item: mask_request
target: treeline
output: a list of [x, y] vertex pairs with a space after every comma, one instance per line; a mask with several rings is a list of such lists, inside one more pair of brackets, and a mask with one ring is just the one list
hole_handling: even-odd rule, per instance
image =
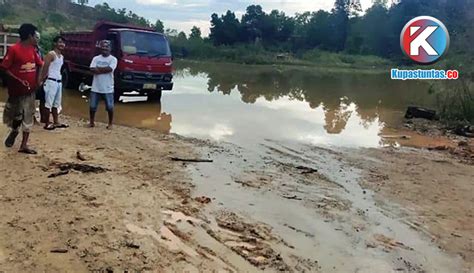
[[[2, 22], [18, 22], [25, 19], [21, 16], [25, 12], [35, 18], [41, 29], [65, 30], [83, 28], [91, 28], [97, 20], [107, 20], [122, 23], [151, 27], [160, 32], [167, 34], [171, 41], [173, 53], [178, 57], [188, 57], [198, 59], [213, 59], [251, 63], [296, 62], [301, 60], [314, 63], [339, 63], [345, 66], [357, 64], [364, 60], [353, 56], [358, 55], [366, 56], [371, 55], [398, 62], [405, 61], [399, 46], [400, 31], [409, 20], [420, 15], [431, 15], [443, 21], [447, 26], [451, 35], [450, 59], [455, 59], [456, 64], [472, 65], [474, 61], [474, 33], [471, 29], [474, 24], [474, 6], [471, 0], [396, 0], [394, 5], [386, 2], [389, 0], [373, 0], [373, 7], [362, 13], [359, 0], [336, 0], [332, 11], [321, 11], [306, 12], [290, 16], [279, 10], [265, 12], [260, 4], [248, 6], [245, 13], [239, 18], [231, 10], [222, 15], [212, 14], [210, 20], [211, 25], [209, 37], [203, 37], [199, 28], [193, 27], [190, 35], [171, 29], [166, 29], [161, 21], [153, 22], [125, 8], [113, 8], [105, 2], [94, 7], [87, 6], [88, 0], [0, 0], [0, 18]], [[364, 59], [370, 67], [385, 63], [380, 59], [371, 57]], [[28, 7], [27, 11], [20, 7]], [[36, 11], [39, 16], [33, 16]]]
[[[404, 59], [401, 52], [399, 42], [400, 33], [404, 25], [412, 18], [422, 15], [431, 15], [443, 21], [447, 26], [451, 35], [451, 47], [457, 54], [474, 53], [471, 46], [474, 41], [474, 36], [471, 29], [474, 24], [474, 5], [469, 4], [470, 0], [398, 0], [396, 4], [389, 5], [386, 0], [374, 0], [374, 5], [363, 14], [358, 0], [337, 0], [334, 7], [330, 12], [321, 10], [313, 12], [307, 12], [290, 16], [281, 11], [276, 10], [266, 13], [260, 5], [252, 5], [246, 8], [246, 13], [239, 19], [231, 10], [222, 15], [212, 14], [210, 34], [209, 38], [204, 38], [201, 47], [206, 43], [216, 47], [226, 49], [240, 47], [256, 49], [261, 48], [266, 51], [277, 52], [289, 52], [301, 57], [311, 51], [317, 55], [319, 51], [340, 52], [348, 54], [367, 55], [373, 55], [400, 61]], [[193, 56], [199, 56], [204, 50], [199, 50], [196, 44], [196, 36], [186, 39], [184, 32], [173, 38], [178, 54]]]

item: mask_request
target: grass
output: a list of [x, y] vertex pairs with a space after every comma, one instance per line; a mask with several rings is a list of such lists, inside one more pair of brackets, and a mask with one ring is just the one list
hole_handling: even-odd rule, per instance
[[376, 74], [387, 73], [387, 70], [383, 69], [354, 68], [350, 67], [342, 67], [332, 66], [332, 67], [311, 63], [304, 64], [306, 65], [290, 63], [292, 64], [282, 63], [260, 64], [242, 64], [237, 62], [217, 60], [203, 60], [191, 59], [175, 59], [175, 67], [185, 67], [189, 66], [198, 67], [202, 67], [204, 71], [205, 68], [214, 65], [223, 65], [231, 68], [235, 70], [239, 70], [248, 69], [254, 71], [278, 71], [282, 73], [293, 71], [309, 72], [313, 73], [316, 72], [320, 74]]
[[206, 42], [182, 46], [179, 46], [172, 42], [172, 48], [175, 55], [184, 59], [218, 62], [225, 62], [252, 65], [273, 65], [296, 66], [317, 67], [350, 69], [364, 69], [368, 70], [373, 69], [388, 71], [392, 63], [388, 60], [374, 56], [356, 55], [352, 55], [340, 53], [334, 53], [318, 50], [312, 50], [305, 53], [301, 56], [297, 56], [289, 53], [282, 53], [266, 50], [262, 47], [258, 46], [250, 45], [222, 46], [216, 47]]
[[465, 78], [460, 80], [446, 83], [436, 90], [437, 106], [443, 121], [448, 124], [474, 124], [474, 83], [471, 79]]
[[389, 68], [392, 64], [390, 61], [376, 56], [366, 55], [356, 55], [340, 53], [334, 53], [315, 49], [307, 52], [303, 54], [302, 59], [319, 65], [330, 67], [357, 68]]

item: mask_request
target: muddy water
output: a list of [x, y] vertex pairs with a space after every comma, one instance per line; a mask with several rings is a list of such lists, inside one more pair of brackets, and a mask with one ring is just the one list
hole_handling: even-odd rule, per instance
[[[400, 122], [407, 104], [430, 105], [433, 99], [427, 94], [428, 86], [419, 82], [390, 81], [388, 73], [359, 73], [339, 71], [330, 71], [320, 68], [300, 68], [269, 66], [258, 67], [226, 64], [177, 63], [175, 74], [175, 89], [171, 92], [165, 92], [161, 104], [149, 102], [121, 104], [117, 105], [116, 116], [117, 123], [131, 126], [156, 129], [165, 133], [177, 133], [182, 135], [236, 143], [244, 145], [257, 144], [265, 139], [288, 140], [305, 143], [353, 147], [374, 147], [384, 144], [379, 135], [384, 134], [385, 128]], [[65, 90], [63, 107], [66, 114], [87, 118], [88, 114], [87, 100], [76, 90]], [[104, 111], [99, 111], [99, 119], [105, 122], [106, 118]], [[0, 93], [0, 99], [6, 98], [3, 89]]]
[[[222, 149], [203, 149], [203, 155], [209, 154], [214, 160], [214, 164], [204, 164], [190, 167], [197, 187], [195, 192], [197, 196], [205, 195], [214, 199], [209, 211], [230, 210], [255, 221], [262, 222], [272, 227], [273, 231], [294, 248], [290, 249], [280, 248], [283, 257], [295, 256], [318, 261], [320, 272], [460, 272], [460, 257], [449, 257], [433, 243], [429, 235], [414, 229], [408, 224], [400, 220], [396, 215], [406, 208], [395, 207], [389, 210], [378, 207], [373, 197], [374, 193], [363, 189], [359, 183], [362, 179], [362, 171], [352, 166], [344, 158], [345, 154], [358, 153], [355, 149], [328, 149], [306, 144], [266, 140], [256, 149], [250, 149], [229, 144], [222, 144]], [[289, 171], [281, 166], [303, 166], [315, 169], [328, 180], [325, 183], [316, 177], [308, 177]], [[386, 249], [376, 246], [380, 237], [387, 238], [400, 245], [392, 249]], [[247, 179], [249, 184], [241, 184]]]
[[361, 74], [325, 71], [324, 69], [312, 69], [269, 67], [251, 67], [235, 65], [182, 64], [176, 72], [177, 87], [174, 93], [164, 98], [163, 108], [172, 113], [174, 122], [171, 130], [180, 134], [247, 145], [266, 139], [291, 140], [305, 143], [355, 147], [374, 147], [382, 144], [380, 136], [386, 127], [398, 123], [408, 104], [429, 105], [432, 99], [427, 92], [428, 87], [418, 82], [396, 82], [389, 79], [388, 73], [376, 74]]

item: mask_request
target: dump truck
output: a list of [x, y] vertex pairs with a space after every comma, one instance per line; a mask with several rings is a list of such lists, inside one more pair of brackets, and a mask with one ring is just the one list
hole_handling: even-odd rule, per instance
[[102, 21], [97, 23], [92, 31], [61, 32], [66, 41], [66, 48], [64, 52], [65, 62], [62, 72], [63, 85], [75, 89], [83, 82], [91, 82], [92, 74], [89, 67], [93, 57], [100, 54], [99, 41], [104, 40], [111, 40], [112, 50], [112, 55], [118, 59], [118, 64], [114, 74], [115, 84], [115, 95], [117, 99], [125, 93], [132, 93], [147, 97], [152, 100], [160, 100], [163, 90], [173, 90], [172, 57], [169, 42], [165, 35], [156, 32], [150, 28]]

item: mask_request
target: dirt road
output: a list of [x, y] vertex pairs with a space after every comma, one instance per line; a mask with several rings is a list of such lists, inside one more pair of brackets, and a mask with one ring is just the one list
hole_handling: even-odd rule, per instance
[[[0, 219], [0, 272], [275, 272], [473, 272], [473, 247], [474, 169], [443, 153], [408, 149], [337, 150], [292, 143], [266, 142], [254, 149], [240, 147], [227, 143], [215, 143], [171, 135], [165, 136], [152, 131], [117, 126], [113, 131], [107, 131], [103, 125], [93, 129], [85, 128], [84, 123], [70, 118], [71, 129], [47, 132], [37, 127], [32, 137], [32, 144], [41, 153], [36, 156], [24, 156], [11, 149], [0, 148]], [[171, 157], [213, 159], [212, 163], [189, 163], [172, 161]], [[89, 173], [90, 166], [103, 168]], [[6, 135], [6, 128], [1, 126], [0, 135]], [[86, 164], [79, 167], [63, 163]]]

